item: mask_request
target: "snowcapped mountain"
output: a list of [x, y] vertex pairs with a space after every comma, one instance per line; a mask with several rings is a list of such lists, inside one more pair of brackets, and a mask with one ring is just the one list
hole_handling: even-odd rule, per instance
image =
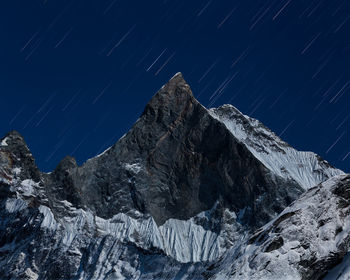
[[[65, 157], [52, 173], [43, 173], [39, 171], [30, 152], [21, 135], [13, 130], [0, 141], [0, 279], [255, 279], [261, 279], [284, 275], [293, 279], [318, 279], [335, 266], [347, 252], [347, 207], [337, 207], [347, 203], [348, 176], [313, 153], [296, 151], [258, 121], [244, 115], [230, 104], [208, 110], [197, 101], [179, 72], [154, 95], [133, 127], [118, 142], [103, 153], [79, 166], [72, 157]], [[337, 267], [331, 273], [337, 273], [345, 269]]]

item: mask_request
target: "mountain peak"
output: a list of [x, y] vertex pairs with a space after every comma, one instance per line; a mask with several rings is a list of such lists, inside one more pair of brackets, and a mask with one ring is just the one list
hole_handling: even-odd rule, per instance
[[77, 163], [75, 158], [71, 156], [67, 156], [63, 158], [57, 166], [55, 170], [55, 171], [62, 170], [66, 171], [67, 170], [78, 167]]
[[22, 138], [23, 138], [19, 132], [15, 130], [11, 130], [10, 133], [9, 131], [5, 137], [12, 136], [18, 136]]
[[172, 116], [178, 114], [193, 104], [198, 102], [193, 95], [190, 87], [185, 80], [182, 74], [178, 72], [153, 96], [145, 108], [142, 116], [154, 116], [163, 118], [167, 116]]
[[15, 170], [20, 170], [20, 177], [24, 179], [25, 178], [31, 178], [36, 181], [39, 181], [40, 173], [37, 167], [36, 167], [34, 159], [24, 139], [20, 133], [15, 130], [12, 130], [3, 137], [0, 141], [0, 158], [3, 164], [2, 169], [7, 170], [7, 172], [13, 172], [14, 168], [18, 168]]
[[181, 72], [177, 72], [161, 89], [159, 92], [165, 92], [169, 94], [175, 94], [177, 89], [181, 89], [185, 91], [187, 93], [191, 95], [192, 95], [192, 92], [189, 85], [188, 84], [185, 80]]
[[[196, 100], [181, 73], [177, 73], [153, 96], [138, 121], [110, 150], [78, 167], [74, 157], [66, 156], [51, 173], [43, 174], [36, 168], [34, 160], [21, 135], [15, 131], [10, 132], [0, 142], [0, 221], [0, 244], [1, 248], [0, 263], [8, 264], [3, 270], [0, 264], [0, 279], [70, 279], [113, 278], [174, 279], [180, 275], [193, 279], [215, 278], [227, 274], [227, 279], [262, 279], [268, 270], [275, 276], [287, 267], [300, 271], [300, 277], [294, 273], [292, 279], [317, 279], [342, 258], [349, 250], [349, 182], [349, 177], [334, 178], [317, 187], [315, 185], [343, 172], [331, 167], [312, 153], [295, 151], [260, 122], [243, 114], [233, 106], [226, 105], [208, 110]], [[290, 207], [285, 208], [301, 196], [306, 189], [310, 190]]]
[[13, 130], [9, 132], [1, 139], [0, 145], [1, 147], [12, 146], [24, 146], [28, 149], [23, 137], [22, 136], [18, 131], [14, 130]]
[[182, 73], [181, 72], [177, 72], [169, 81], [169, 82], [172, 81], [185, 81]]

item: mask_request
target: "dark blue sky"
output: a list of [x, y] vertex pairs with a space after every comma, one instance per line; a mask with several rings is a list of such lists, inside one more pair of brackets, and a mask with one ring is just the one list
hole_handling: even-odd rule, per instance
[[65, 155], [72, 155], [81, 163], [112, 145], [132, 126], [153, 94], [175, 73], [181, 71], [191, 86], [195, 96], [206, 106], [215, 107], [225, 103], [231, 103], [243, 112], [260, 120], [298, 150], [313, 150], [337, 167], [350, 173], [350, 71], [350, 1], [302, 0], [187, 1], [142, 1], [120, 0], [97, 1], [85, 0], [44, 0], [38, 1], [12, 0], [0, 2], [0, 90], [1, 94], [0, 131], [2, 136], [12, 129], [18, 130], [25, 138], [40, 168], [45, 171], [51, 171]]

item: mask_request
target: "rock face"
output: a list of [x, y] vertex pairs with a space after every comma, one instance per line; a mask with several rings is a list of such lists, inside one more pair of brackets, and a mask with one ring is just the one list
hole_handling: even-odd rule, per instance
[[[342, 171], [336, 169], [313, 153], [296, 151], [258, 121], [245, 116], [229, 104], [209, 111], [197, 101], [179, 72], [153, 96], [138, 120], [126, 135], [102, 154], [78, 166], [73, 158], [65, 157], [52, 173], [41, 173], [35, 165], [34, 160], [22, 137], [16, 132], [11, 132], [0, 141], [0, 279], [201, 279], [227, 277], [242, 279], [240, 271], [250, 257], [269, 258], [271, 272], [280, 265], [274, 258], [278, 252], [289, 250], [291, 232], [280, 230], [276, 235], [272, 223], [288, 223], [292, 229], [294, 220], [301, 215], [297, 224], [302, 225], [309, 209], [293, 210], [296, 214], [284, 214], [287, 206], [300, 197], [305, 190], [310, 189], [304, 196], [317, 197], [313, 186], [333, 177], [344, 181], [346, 194], [346, 178]], [[346, 241], [336, 257], [316, 247], [307, 254], [300, 253], [299, 261], [287, 263], [286, 275], [298, 275], [304, 279], [316, 279], [315, 271], [324, 274], [343, 257], [348, 246]], [[309, 237], [305, 234], [297, 237], [299, 243], [325, 242], [319, 235]], [[247, 270], [250, 278], [260, 276], [262, 262]], [[340, 190], [327, 192], [329, 199], [341, 200]], [[335, 208], [336, 215], [347, 217], [347, 213]], [[315, 264], [314, 254], [322, 254], [322, 258], [316, 258], [322, 264]], [[330, 179], [332, 184], [338, 186], [340, 181]], [[232, 266], [233, 262], [243, 264], [240, 268]]]
[[[104, 218], [109, 218], [120, 212], [126, 213], [134, 209], [151, 215], [159, 226], [171, 218], [184, 220], [190, 218], [203, 211], [211, 209], [218, 200], [224, 207], [236, 212], [244, 208], [248, 209], [241, 217], [251, 225], [261, 225], [270, 219], [275, 213], [279, 212], [303, 191], [296, 182], [276, 175], [268, 170], [243, 144], [239, 142], [221, 122], [212, 117], [204, 107], [194, 98], [190, 89], [181, 74], [177, 74], [149, 102], [140, 118], [128, 133], [103, 155], [90, 160], [81, 167], [69, 169], [70, 188], [78, 190], [73, 192], [82, 195], [70, 201], [74, 206], [88, 206], [97, 215]], [[56, 183], [52, 189], [57, 189]], [[63, 186], [68, 185], [63, 181]]]

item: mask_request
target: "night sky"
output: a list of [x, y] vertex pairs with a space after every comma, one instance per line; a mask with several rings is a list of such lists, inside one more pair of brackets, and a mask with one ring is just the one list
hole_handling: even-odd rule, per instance
[[326, 0], [244, 0], [238, 1], [206, 0], [200, 1], [172, 0], [156, 1], [108, 0], [103, 1], [79, 0], [0, 1], [0, 90], [1, 94], [0, 127], [1, 137], [14, 128], [23, 135], [41, 170], [50, 172], [65, 155], [75, 156], [79, 164], [100, 153], [113, 144], [133, 125], [154, 93], [177, 72], [182, 72], [197, 99], [206, 107], [216, 107], [226, 103], [232, 104], [244, 113], [260, 120], [282, 138], [297, 149], [314, 151], [337, 167], [350, 173], [350, 1]]

